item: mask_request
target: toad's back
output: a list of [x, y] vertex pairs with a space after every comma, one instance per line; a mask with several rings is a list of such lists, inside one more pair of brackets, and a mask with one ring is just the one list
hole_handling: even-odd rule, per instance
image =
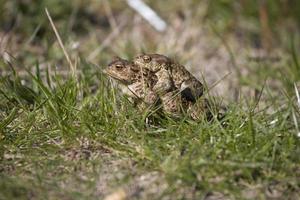
[[193, 98], [196, 99], [203, 94], [203, 87], [202, 83], [198, 80], [182, 65], [163, 55], [157, 54], [145, 54], [138, 56], [134, 59], [134, 63], [142, 68], [148, 69], [156, 74], [159, 80], [160, 88], [165, 88], [165, 90], [170, 90], [171, 85], [170, 80], [174, 85], [177, 89], [183, 90], [187, 88], [191, 91]]

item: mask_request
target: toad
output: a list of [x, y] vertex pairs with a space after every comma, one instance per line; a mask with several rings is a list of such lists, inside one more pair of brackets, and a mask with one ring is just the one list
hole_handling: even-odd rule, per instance
[[140, 109], [144, 109], [146, 104], [148, 106], [153, 106], [162, 107], [164, 112], [172, 117], [179, 117], [188, 114], [192, 119], [197, 120], [207, 111], [208, 106], [207, 100], [202, 98], [196, 102], [190, 101], [179, 92], [174, 86], [168, 91], [164, 93], [157, 94], [154, 90], [155, 85], [159, 82], [158, 77], [153, 73], [146, 69], [141, 68], [133, 63], [124, 59], [116, 58], [108, 66], [103, 72], [119, 82], [119, 86], [123, 94], [129, 96], [132, 100]]
[[144, 54], [134, 58], [133, 62], [138, 66], [144, 69], [150, 70], [152, 72], [156, 75], [158, 80], [156, 84], [154, 85], [153, 90], [158, 94], [163, 94], [168, 92], [173, 89], [174, 85], [178, 89], [187, 100], [195, 102], [203, 93], [203, 87], [202, 83], [198, 80], [183, 66], [167, 57], [163, 55], [157, 54]]
[[158, 82], [153, 78], [157, 78], [155, 76], [151, 76], [149, 70], [142, 70], [131, 62], [121, 58], [117, 57], [108, 65], [108, 67], [102, 71], [115, 80], [117, 80], [119, 84], [118, 85], [121, 90], [122, 94], [129, 96], [131, 101], [136, 105], [143, 107], [146, 105], [150, 106], [156, 104], [158, 100], [158, 96], [152, 89], [155, 82]]
[[182, 101], [181, 95], [173, 88], [169, 91], [163, 94], [158, 95], [153, 89], [154, 85], [158, 82], [157, 76], [153, 73], [146, 69], [141, 68], [133, 63], [127, 60], [117, 57], [108, 65], [108, 67], [102, 71], [115, 80], [117, 80], [119, 84], [118, 85], [121, 90], [122, 94], [128, 96], [133, 103], [140, 109], [142, 110], [150, 106], [156, 106], [159, 111], [160, 107], [166, 113], [172, 116], [178, 116], [188, 109], [187, 107], [188, 105], [187, 101]]

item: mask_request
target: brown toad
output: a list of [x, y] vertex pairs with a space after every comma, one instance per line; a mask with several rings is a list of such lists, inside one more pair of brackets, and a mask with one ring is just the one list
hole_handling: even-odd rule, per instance
[[121, 58], [117, 57], [109, 64], [107, 68], [102, 71], [112, 78], [118, 81], [121, 84], [118, 84], [123, 94], [129, 96], [132, 101], [139, 106], [144, 104], [149, 105], [154, 105], [159, 99], [155, 92], [151, 89], [157, 80], [154, 80], [155, 76], [150, 76], [149, 71], [147, 70], [142, 70], [131, 62]]
[[152, 73], [145, 69], [142, 69], [130, 62], [121, 58], [117, 58], [109, 64], [107, 68], [104, 71], [105, 73], [114, 79], [118, 80], [122, 84], [118, 85], [121, 87], [123, 94], [127, 95], [132, 98], [133, 102], [135, 102], [140, 109], [144, 109], [145, 105], [157, 105], [158, 107], [162, 107], [164, 112], [174, 117], [179, 117], [187, 113], [191, 118], [195, 120], [199, 119], [203, 115], [206, 110], [207, 106], [207, 101], [199, 100], [196, 103], [188, 100], [182, 97], [182, 94], [174, 89], [174, 90], [165, 93], [165, 94], [159, 96], [153, 90], [154, 85], [158, 82], [157, 77]]
[[140, 109], [144, 109], [147, 106], [157, 106], [158, 109], [162, 108], [164, 112], [172, 116], [178, 116], [188, 109], [187, 106], [188, 104], [182, 101], [181, 95], [176, 92], [178, 91], [173, 90], [160, 95], [154, 92], [153, 87], [158, 82], [157, 77], [155, 74], [146, 69], [143, 69], [126, 60], [117, 57], [116, 59], [109, 64], [107, 68], [103, 70], [103, 72], [119, 82], [118, 86], [119, 86], [123, 94], [129, 96], [133, 103], [135, 103]]
[[138, 66], [144, 69], [150, 70], [152, 72], [157, 76], [158, 80], [156, 84], [154, 85], [153, 90], [159, 94], [163, 94], [173, 90], [174, 86], [180, 91], [185, 98], [194, 102], [203, 94], [203, 86], [200, 81], [195, 78], [185, 67], [175, 62], [169, 58], [163, 55], [157, 54], [144, 54], [134, 58], [133, 62]]

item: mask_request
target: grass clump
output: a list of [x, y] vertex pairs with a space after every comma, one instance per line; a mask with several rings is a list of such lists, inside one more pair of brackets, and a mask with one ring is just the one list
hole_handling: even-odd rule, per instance
[[[292, 197], [299, 191], [299, 141], [294, 125], [290, 119], [294, 106], [288, 98], [284, 107], [279, 111], [269, 114], [263, 110], [256, 111], [250, 106], [248, 110], [239, 104], [230, 104], [225, 119], [227, 126], [222, 126], [219, 121], [181, 122], [166, 119], [156, 128], [146, 127], [140, 113], [123, 97], [119, 95], [102, 73], [93, 72], [94, 76], [90, 77], [91, 73], [83, 72], [77, 81], [69, 77], [63, 81], [61, 76], [56, 75], [47, 78], [52, 81], [49, 85], [38, 76], [28, 72], [29, 81], [28, 86], [23, 86], [18, 75], [3, 77], [1, 88], [2, 101], [1, 124], [1, 194], [3, 198], [62, 198], [97, 198], [97, 195], [104, 195], [113, 190], [97, 191], [102, 176], [113, 189], [122, 183], [133, 184], [144, 184], [136, 177], [152, 172], [158, 173], [157, 180], [160, 185], [168, 184], [166, 188], [162, 187], [158, 194], [147, 194], [158, 199], [167, 194], [179, 198], [187, 198], [191, 195], [198, 198], [213, 195], [219, 195], [241, 197], [254, 187], [256, 192], [266, 192], [270, 187]], [[89, 84], [97, 81], [97, 91], [90, 91]], [[34, 97], [29, 101], [19, 90]]]

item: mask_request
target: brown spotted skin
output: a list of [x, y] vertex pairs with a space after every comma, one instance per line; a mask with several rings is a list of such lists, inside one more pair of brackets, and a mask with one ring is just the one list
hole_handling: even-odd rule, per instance
[[[201, 98], [196, 102], [187, 99], [181, 91], [175, 86], [175, 82], [183, 81], [175, 78], [181, 76], [189, 77], [185, 70], [179, 70], [174, 77], [171, 73], [169, 58], [161, 55], [155, 54], [154, 58], [161, 68], [155, 73], [149, 70], [158, 66], [149, 66], [144, 68], [138, 65], [136, 61], [132, 62], [119, 58], [112, 61], [104, 71], [107, 75], [121, 83], [119, 85], [122, 90], [123, 94], [129, 96], [137, 106], [139, 109], [143, 110], [150, 106], [162, 107], [162, 110], [167, 114], [173, 117], [181, 117], [186, 114], [194, 120], [202, 119], [208, 112], [208, 101]], [[169, 81], [169, 89], [158, 90], [156, 87], [160, 86], [160, 84], [164, 84]], [[191, 79], [187, 79], [186, 83], [195, 84], [197, 88], [199, 84]]]
[[209, 101], [205, 98], [201, 97], [202, 98], [198, 98], [196, 102], [189, 101], [184, 98], [179, 94], [175, 92], [167, 92], [162, 98], [161, 96], [161, 101], [163, 105], [164, 111], [164, 112], [173, 117], [179, 118], [186, 115], [192, 119], [196, 121], [205, 120], [210, 120], [212, 117]]
[[202, 96], [203, 92], [203, 86], [200, 81], [195, 78], [185, 67], [175, 62], [169, 58], [163, 55], [157, 54], [144, 54], [134, 58], [133, 62], [138, 66], [145, 69], [149, 70], [157, 76], [158, 80], [153, 89], [155, 92], [163, 94], [171, 91], [175, 88], [181, 91], [187, 88], [191, 91], [191, 96], [195, 102], [195, 100]]
[[157, 54], [143, 54], [134, 58], [133, 62], [137, 65], [147, 69], [155, 73], [164, 68], [168, 68], [172, 62], [172, 60], [167, 57], [163, 55]]
[[[182, 103], [180, 94], [177, 93], [177, 91], [172, 91], [161, 94], [154, 92], [154, 86], [157, 85], [158, 77], [153, 73], [146, 69], [138, 67], [133, 63], [126, 60], [117, 57], [114, 61], [113, 60], [103, 72], [108, 75], [112, 78], [118, 81], [123, 94], [129, 96], [134, 103], [141, 109], [145, 109], [146, 106], [141, 102], [144, 102], [148, 105], [156, 105], [163, 108], [161, 109], [166, 113], [172, 116], [179, 116], [182, 111]], [[172, 86], [173, 90], [174, 88], [173, 84]], [[161, 105], [157, 105], [158, 102]], [[187, 108], [185, 106], [185, 111]], [[142, 99], [142, 101], [139, 100]]]
[[119, 86], [123, 94], [131, 97], [134, 103], [139, 104], [143, 102], [149, 105], [155, 104], [158, 99], [158, 97], [152, 89], [154, 84], [157, 80], [153, 79], [157, 77], [151, 75], [150, 71], [142, 70], [131, 62], [120, 58], [117, 58], [109, 64], [107, 68], [103, 70], [103, 72], [120, 83]]
[[103, 70], [104, 73], [115, 79], [119, 81], [123, 84], [126, 85], [130, 85], [130, 84], [139, 80], [139, 73], [140, 71], [133, 63], [121, 58], [117, 57], [110, 63], [109, 63], [107, 68]]
[[198, 98], [196, 102], [192, 104], [189, 105], [188, 108], [187, 112], [190, 117], [194, 120], [197, 121], [201, 120], [206, 119], [210, 121], [212, 118], [213, 117], [211, 111], [211, 106], [206, 98], [200, 97], [202, 98]]

